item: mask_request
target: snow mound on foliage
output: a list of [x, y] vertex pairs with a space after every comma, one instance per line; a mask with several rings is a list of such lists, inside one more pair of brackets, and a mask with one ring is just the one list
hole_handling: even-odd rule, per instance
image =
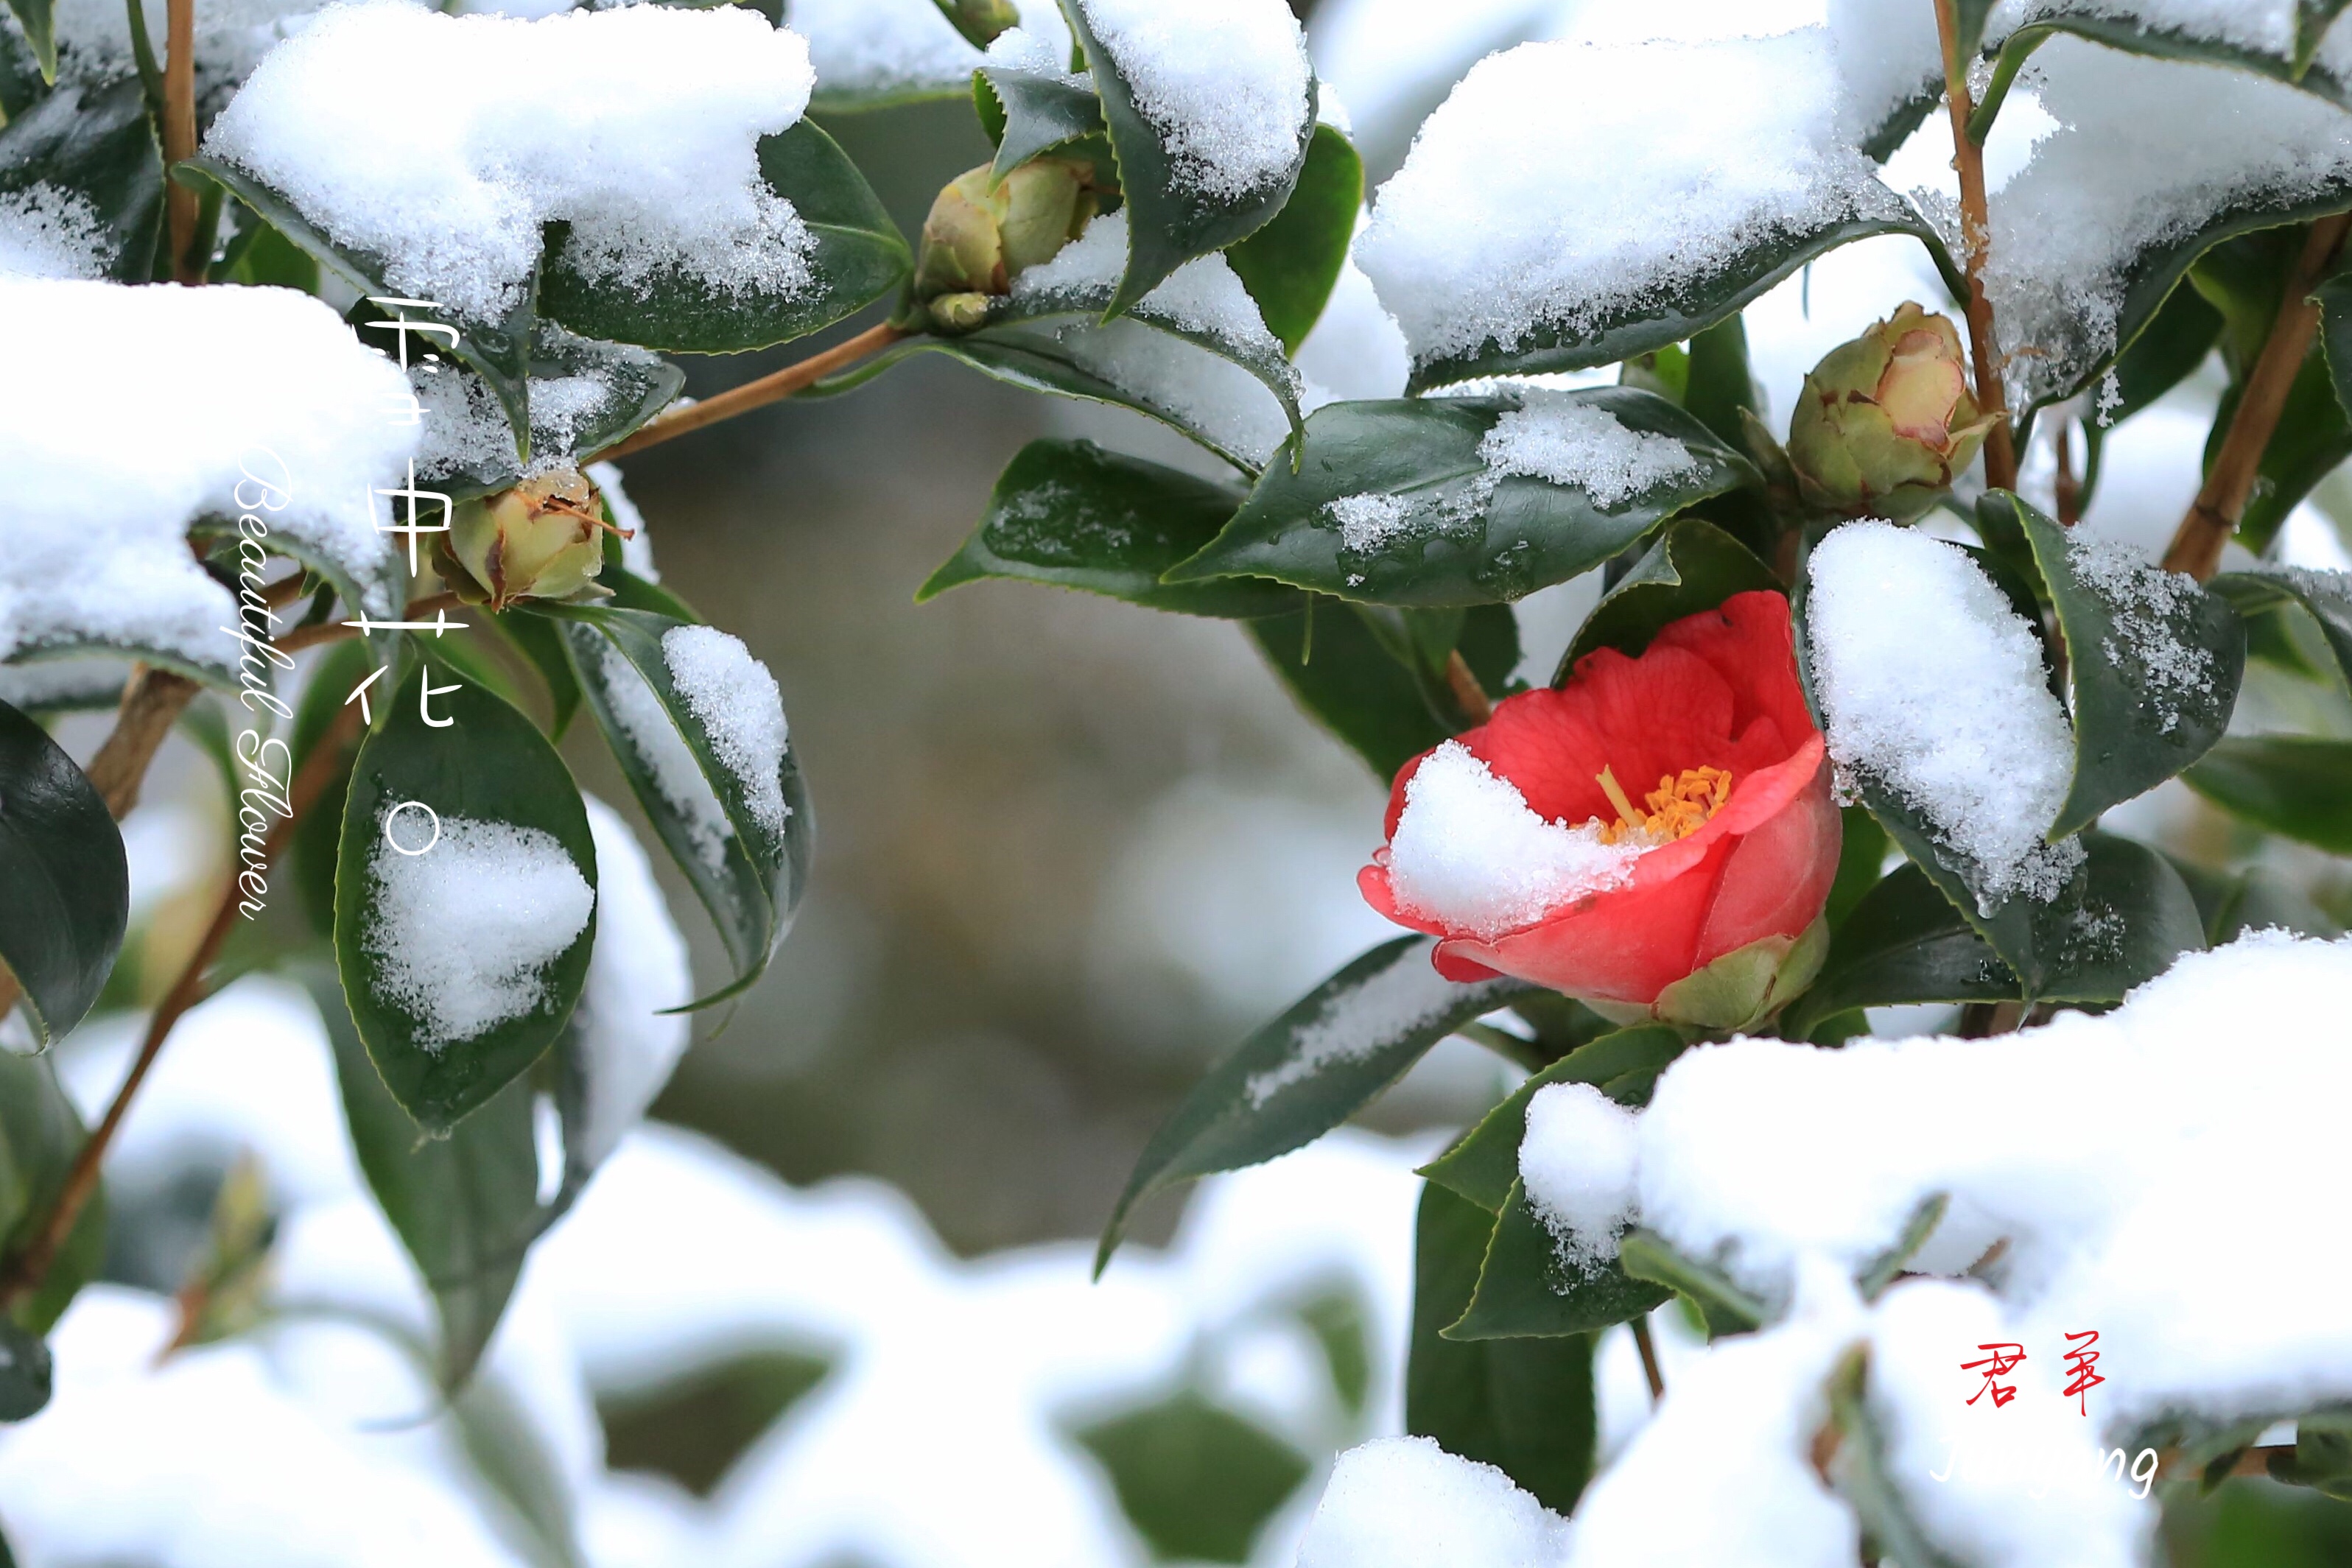
[[691, 1000], [691, 977], [685, 941], [672, 920], [646, 852], [622, 818], [601, 800], [583, 798], [598, 858], [597, 925], [585, 981], [570, 1026], [582, 1061], [583, 1110], [564, 1153], [576, 1167], [593, 1167], [605, 1160], [659, 1093], [688, 1044], [691, 1024], [688, 1015], [666, 1011]]
[[79, 193], [45, 182], [36, 182], [16, 192], [0, 192], [0, 277], [12, 274], [33, 277], [97, 279], [104, 277], [110, 255], [107, 228], [93, 204]]
[[682, 699], [705, 729], [716, 757], [742, 787], [750, 812], [769, 832], [781, 838], [792, 810], [782, 793], [782, 773], [790, 742], [787, 722], [777, 682], [738, 637], [711, 626], [677, 626], [663, 633], [662, 647], [666, 667]]
[[589, 275], [639, 291], [673, 263], [718, 293], [795, 293], [810, 285], [813, 236], [789, 201], [774, 193], [759, 172], [758, 141], [797, 122], [814, 82], [804, 42], [746, 8], [646, 5], [521, 19], [490, 16], [448, 16], [404, 0], [334, 6], [266, 57], [206, 135], [205, 151], [269, 183], [342, 244], [383, 256], [386, 285], [402, 294], [438, 303], [467, 322], [497, 322], [521, 301], [549, 221], [571, 224], [563, 259]]
[[1138, 110], [1160, 135], [1171, 155], [1177, 189], [1223, 202], [1273, 191], [1296, 162], [1311, 111], [1311, 78], [1303, 34], [1289, 8], [1279, 0], [1191, 0], [1175, 6], [1160, 0], [1077, 0], [1090, 28], [1132, 91]]
[[684, 827], [697, 860], [714, 874], [722, 874], [734, 826], [696, 757], [650, 684], [618, 646], [593, 632], [578, 633], [581, 646], [593, 647], [611, 722], [646, 768], [656, 789]]
[[[983, 63], [983, 54], [961, 36], [932, 0], [791, 0], [786, 24], [807, 39], [818, 93], [846, 97], [948, 96], [970, 92], [971, 71]], [[1053, 0], [1028, 0], [1019, 7], [1022, 29], [1037, 37], [1058, 67], [1069, 58], [1068, 29]]]
[[1451, 1456], [1427, 1437], [1379, 1438], [1341, 1455], [1298, 1552], [1298, 1568], [1551, 1568], [1560, 1558], [1567, 1523], [1516, 1485], [1501, 1469]]
[[327, 305], [285, 289], [150, 287], [0, 277], [0, 318], [8, 323], [8, 374], [0, 377], [0, 514], [8, 532], [0, 557], [0, 658], [94, 641], [155, 651], [174, 661], [218, 670], [235, 663], [236, 646], [221, 628], [236, 621], [236, 600], [196, 565], [184, 537], [199, 517], [254, 516], [271, 547], [285, 543], [341, 569], [362, 584], [367, 610], [384, 616], [399, 607], [398, 556], [377, 523], [388, 514], [370, 488], [400, 484], [417, 432], [392, 423], [385, 413], [404, 387], [397, 369], [357, 342]]
[[[1147, 295], [1140, 306], [1148, 314], [1181, 329], [1214, 338], [1242, 351], [1280, 360], [1284, 351], [1265, 324], [1260, 309], [1223, 255], [1197, 257], [1179, 267]], [[1103, 292], [1114, 287], [1125, 270], [1129, 240], [1128, 217], [1124, 211], [1092, 220], [1084, 234], [1048, 261], [1024, 270], [1013, 284], [1012, 298], [1018, 303], [1049, 304], [1058, 296], [1070, 296], [1097, 309]]]
[[1534, 389], [1525, 393], [1523, 406], [1504, 413], [1480, 444], [1480, 456], [1493, 476], [1524, 476], [1585, 491], [1594, 506], [1606, 510], [1698, 470], [1697, 461], [1683, 444], [1665, 434], [1631, 430], [1606, 408], [1575, 400], [1570, 393]]
[[1567, 1260], [1586, 1270], [1613, 1253], [1617, 1238], [1626, 1226], [1636, 1203], [1638, 1118], [1588, 1083], [1557, 1083], [1539, 1090], [1528, 1103], [1518, 1167], [1526, 1193]]

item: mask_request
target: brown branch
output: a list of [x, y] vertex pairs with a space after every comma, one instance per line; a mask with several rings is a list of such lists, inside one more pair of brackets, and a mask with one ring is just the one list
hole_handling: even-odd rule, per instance
[[[231, 875], [205, 936], [155, 1011], [132, 1065], [100, 1122], [87, 1137], [46, 1217], [26, 1241], [0, 1263], [0, 1311], [9, 1310], [38, 1289], [97, 1186], [102, 1159], [164, 1041], [181, 1017], [204, 998], [205, 975], [232, 928], [242, 894], [236, 874]], [[273, 862], [307, 810], [326, 789], [340, 765], [341, 749], [356, 725], [356, 709], [346, 708], [339, 715], [294, 778], [288, 792], [289, 813], [274, 824], [264, 841], [263, 861]]]
[[1996, 361], [1997, 341], [1992, 307], [1982, 280], [1990, 243], [1989, 204], [1981, 147], [1967, 133], [1973, 108], [1967, 82], [1967, 64], [1958, 47], [1955, 0], [1935, 0], [1946, 66], [1946, 98], [1954, 144], [1952, 165], [1959, 179], [1963, 262], [1969, 290], [1967, 306], [1977, 403], [1984, 413], [1998, 416], [1983, 447], [1987, 486], [1996, 488], [2014, 489], [2019, 466], [2003, 384]]
[[2352, 213], [2324, 218], [2315, 225], [2288, 280], [2277, 316], [2246, 382], [2229, 428], [2202, 488], [2179, 525], [2161, 563], [2166, 570], [2189, 573], [2202, 582], [2218, 570], [2223, 548], [2234, 534], [2252, 492], [2261, 464], [2316, 330], [2321, 311], [2309, 297], [2343, 246]]
[[1457, 648], [1449, 653], [1444, 674], [1449, 691], [1454, 702], [1474, 727], [1486, 723], [1494, 712], [1492, 701]]
[[194, 680], [143, 664], [134, 664], [121, 696], [115, 726], [84, 770], [117, 821], [123, 819], [136, 804], [142, 781], [157, 750], [200, 688]]
[[[163, 79], [163, 152], [167, 169], [193, 156], [197, 149], [194, 55], [194, 0], [168, 0], [167, 52]], [[185, 285], [203, 281], [205, 258], [193, 255], [199, 205], [196, 191], [167, 177], [165, 186], [168, 235], [173, 279]]]
[[614, 460], [759, 407], [793, 396], [826, 376], [857, 362], [911, 334], [886, 321], [812, 357], [709, 399], [671, 409], [615, 444], [595, 455], [599, 460]]
[[2058, 520], [2063, 527], [2072, 528], [2080, 520], [2082, 483], [2074, 469], [2072, 443], [2073, 421], [2062, 416], [2057, 420], [2053, 436], [2055, 463], [2054, 497]]
[[[275, 640], [273, 645], [280, 652], [290, 653], [319, 645], [341, 641], [360, 634], [358, 629], [339, 622], [329, 622], [294, 628]], [[408, 603], [402, 618], [409, 620], [436, 616], [441, 611], [459, 608], [463, 602], [455, 591], [446, 591]]]
[[1646, 1315], [1634, 1317], [1631, 1322], [1632, 1333], [1641, 1357], [1643, 1371], [1654, 1405], [1662, 1401], [1664, 1394], [1664, 1386], [1660, 1364]]

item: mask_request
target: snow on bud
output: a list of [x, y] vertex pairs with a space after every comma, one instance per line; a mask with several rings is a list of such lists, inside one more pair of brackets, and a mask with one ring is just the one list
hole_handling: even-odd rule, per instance
[[1982, 415], [1969, 389], [1965, 352], [1952, 321], [1906, 301], [1890, 318], [1828, 354], [1807, 377], [1791, 422], [1788, 449], [1804, 502], [1814, 510], [1843, 517], [1873, 517], [1905, 522], [1927, 510], [1973, 459], [1995, 420]]
[[1087, 185], [1087, 165], [1058, 159], [1036, 159], [995, 182], [988, 166], [971, 170], [943, 187], [926, 219], [915, 282], [916, 297], [929, 304], [934, 324], [944, 331], [962, 331], [981, 324], [989, 298], [1006, 294], [1019, 272], [1051, 259], [1084, 229], [1094, 212], [1095, 201]]
[[436, 546], [435, 565], [461, 599], [501, 610], [520, 598], [563, 599], [578, 592], [597, 579], [603, 563], [602, 531], [613, 527], [604, 519], [602, 495], [577, 469], [560, 468], [484, 499], [459, 504], [444, 543]]

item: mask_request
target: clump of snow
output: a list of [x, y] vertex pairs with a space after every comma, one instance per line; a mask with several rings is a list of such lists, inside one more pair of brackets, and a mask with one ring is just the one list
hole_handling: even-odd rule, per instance
[[[688, 9], [660, 5], [571, 12], [538, 19], [446, 16], [405, 0], [333, 6], [266, 58], [208, 132], [205, 150], [268, 183], [341, 242], [383, 256], [386, 284], [403, 295], [436, 301], [463, 321], [497, 322], [520, 300], [551, 220], [572, 225], [563, 258], [591, 275], [635, 288], [675, 264], [719, 293], [793, 293], [809, 285], [812, 236], [795, 211], [759, 174], [757, 142], [797, 122], [814, 83], [803, 41], [742, 6]], [[405, 85], [432, 81], [434, 112], [415, 113]]]
[[[1828, 37], [1818, 28], [1768, 39], [1618, 47], [1559, 43], [1528, 44], [1483, 59], [1423, 127], [1402, 170], [1381, 188], [1355, 256], [1399, 321], [1416, 361], [1469, 353], [1490, 340], [1508, 351], [1540, 332], [1588, 333], [1605, 319], [1662, 306], [1723, 270], [1750, 247], [1852, 219], [1895, 216], [1904, 208], [1842, 135], [1843, 93]], [[1680, 110], [1659, 116], [1652, 87], [1675, 80]]]
[[[1197, 257], [1176, 269], [1137, 305], [1139, 312], [1178, 329], [1214, 338], [1244, 352], [1278, 361], [1284, 358], [1282, 347], [1265, 325], [1261, 311], [1223, 255]], [[1064, 295], [1082, 302], [1078, 308], [1097, 309], [1125, 271], [1129, 237], [1128, 218], [1124, 210], [1093, 220], [1083, 234], [1048, 261], [1024, 270], [1013, 281], [1011, 298], [1018, 304], [1045, 305]]]
[[8, 321], [10, 373], [0, 379], [0, 513], [9, 531], [0, 559], [0, 658], [91, 641], [146, 649], [201, 668], [234, 664], [237, 646], [219, 629], [236, 621], [236, 599], [197, 566], [184, 537], [201, 517], [255, 516], [272, 546], [282, 540], [339, 565], [362, 585], [366, 609], [381, 617], [397, 610], [403, 581], [386, 504], [369, 490], [401, 484], [417, 434], [387, 417], [404, 385], [397, 368], [357, 342], [328, 305], [286, 289], [127, 287], [100, 282], [0, 278], [0, 319]]
[[1324, 387], [1339, 399], [1365, 400], [1402, 396], [1409, 371], [1409, 358], [1402, 333], [1381, 304], [1369, 278], [1350, 259], [1344, 261], [1324, 311], [1294, 356], [1303, 377]]
[[1193, 343], [1123, 317], [1106, 324], [1080, 321], [1056, 323], [1051, 327], [1050, 340], [1082, 369], [1180, 426], [1252, 466], [1263, 466], [1289, 434], [1288, 419], [1280, 402], [1262, 381], [1233, 361]]
[[689, 1043], [690, 1025], [687, 1015], [667, 1011], [691, 1000], [691, 977], [686, 945], [668, 912], [647, 856], [625, 821], [604, 803], [590, 796], [583, 800], [598, 857], [597, 927], [585, 981], [571, 1023], [584, 1078], [584, 1110], [578, 1125], [570, 1129], [566, 1156], [576, 1167], [601, 1166], [658, 1094]]
[[1599, 819], [1573, 827], [1538, 817], [1519, 791], [1458, 741], [1448, 740], [1425, 758], [1406, 786], [1406, 803], [1389, 844], [1389, 871], [1399, 910], [1487, 940], [1520, 929], [1576, 901], [1626, 883], [1641, 853], [1651, 846], [1645, 835], [1629, 833], [1614, 844], [1604, 842]]
[[1351, 551], [1370, 553], [1409, 530], [1412, 507], [1407, 497], [1395, 494], [1369, 493], [1340, 497], [1328, 504], [1326, 510], [1339, 528], [1344, 549]]
[[[527, 463], [519, 455], [508, 413], [486, 380], [446, 359], [410, 364], [408, 375], [419, 404], [423, 442], [419, 454], [419, 475], [438, 477], [457, 474], [533, 476], [576, 464], [582, 446], [596, 437], [599, 421], [614, 413], [616, 402], [626, 397], [633, 410], [642, 390], [623, 379], [625, 372], [650, 372], [662, 362], [656, 353], [624, 345], [601, 343], [588, 369], [567, 375], [530, 378], [527, 392], [532, 452]], [[549, 322], [539, 329], [556, 343], [581, 341]]]
[[1877, 0], [1828, 0], [1827, 25], [1851, 109], [1849, 133], [1857, 141], [1872, 133], [1925, 90], [1942, 88], [1943, 57], [1934, 5]]
[[649, 582], [658, 582], [661, 579], [655, 562], [650, 535], [641, 511], [626, 493], [621, 470], [610, 462], [599, 462], [589, 465], [584, 472], [602, 495], [614, 524], [623, 531], [622, 549], [623, 566], [634, 575]]
[[2211, 696], [2218, 670], [2211, 652], [2180, 640], [2171, 625], [2190, 614], [2200, 591], [2193, 577], [2154, 567], [2128, 545], [2078, 534], [2069, 536], [2068, 562], [2077, 579], [2106, 604], [2117, 632], [2102, 640], [2102, 653], [2111, 666], [2129, 665], [2137, 674], [2166, 734], [2179, 728], [2184, 704]]
[[81, 193], [45, 182], [37, 182], [15, 192], [0, 192], [0, 273], [38, 277], [97, 279], [104, 277], [110, 258], [107, 226], [92, 204]]
[[1587, 1273], [1613, 1253], [1617, 1238], [1633, 1219], [1637, 1196], [1636, 1114], [1586, 1083], [1558, 1083], [1540, 1089], [1528, 1103], [1517, 1165], [1527, 1195], [1551, 1232], [1565, 1260]]
[[1352, 988], [1333, 996], [1313, 1020], [1297, 1031], [1296, 1054], [1276, 1068], [1252, 1075], [1244, 1087], [1253, 1105], [1262, 1105], [1288, 1086], [1310, 1080], [1330, 1064], [1369, 1057], [1463, 1005], [1465, 999], [1500, 995], [1508, 983], [1490, 980], [1464, 985], [1443, 978], [1427, 960], [1431, 944], [1424, 942], [1402, 948], [1390, 964]]
[[936, 91], [969, 84], [971, 73], [982, 57], [930, 0], [791, 0], [785, 23], [807, 40], [818, 91], [877, 96]]
[[583, 647], [593, 636], [602, 685], [612, 721], [651, 775], [656, 789], [686, 828], [696, 859], [715, 874], [723, 869], [734, 826], [692, 752], [650, 684], [619, 648], [599, 634], [583, 631], [576, 635]]
[[1925, 816], [1943, 843], [1976, 864], [1980, 901], [1989, 908], [2020, 894], [2048, 901], [2062, 889], [2084, 853], [2074, 839], [2053, 847], [2043, 841], [2072, 785], [2074, 740], [2064, 713], [2046, 685], [2040, 638], [1985, 573], [1957, 546], [1894, 525], [1865, 521], [1835, 528], [1811, 556], [1808, 609], [1812, 674], [1832, 757], [1842, 768], [1875, 779]]
[[1312, 110], [1311, 78], [1303, 34], [1288, 6], [1276, 0], [1190, 0], [1179, 6], [1154, 0], [1077, 0], [1089, 27], [1133, 92], [1138, 110], [1160, 135], [1173, 161], [1175, 183], [1214, 200], [1232, 201], [1276, 187], [1297, 162]]
[[1494, 1466], [1455, 1457], [1424, 1436], [1376, 1438], [1339, 1456], [1298, 1551], [1297, 1568], [1551, 1568], [1561, 1563], [1570, 1527]]
[[1994, 197], [1985, 282], [1994, 304], [2012, 406], [2069, 393], [2116, 350], [2119, 312], [2137, 260], [2151, 250], [2179, 244], [2224, 212], [2242, 204], [2287, 204], [2333, 195], [2352, 187], [2352, 119], [2318, 97], [2252, 74], [2130, 55], [2062, 35], [2033, 57], [2042, 104], [2063, 127], [2037, 143], [2029, 164]]
[[1520, 408], [1504, 413], [1482, 441], [1478, 455], [1496, 476], [1525, 476], [1586, 491], [1595, 506], [1605, 510], [1698, 470], [1698, 463], [1686, 447], [1670, 436], [1629, 429], [1605, 408], [1576, 400], [1570, 392], [1531, 389]]
[[692, 714], [702, 724], [717, 758], [740, 784], [753, 819], [781, 841], [791, 809], [782, 798], [781, 775], [788, 749], [788, 727], [777, 682], [738, 637], [710, 626], [676, 626], [663, 634], [662, 648], [668, 674]]
[[497, 1025], [532, 1014], [549, 1001], [543, 971], [577, 939], [594, 912], [596, 894], [556, 839], [542, 829], [446, 815], [431, 848], [419, 854], [404, 853], [379, 833], [369, 862], [373, 895], [361, 945], [378, 962], [378, 994], [417, 1020], [417, 1043], [431, 1051], [476, 1038]]

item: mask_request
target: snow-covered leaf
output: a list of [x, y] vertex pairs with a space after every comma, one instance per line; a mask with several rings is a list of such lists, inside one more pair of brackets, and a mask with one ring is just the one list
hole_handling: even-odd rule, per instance
[[35, 55], [44, 78], [53, 80], [57, 73], [58, 64], [53, 0], [9, 0], [9, 8], [14, 12]]
[[1683, 1033], [1665, 1024], [1648, 1024], [1615, 1030], [1586, 1043], [1523, 1082], [1443, 1156], [1422, 1169], [1423, 1176], [1492, 1214], [1499, 1214], [1518, 1175], [1519, 1146], [1525, 1133], [1528, 1103], [1540, 1089], [1554, 1083], [1575, 1082], [1593, 1085], [1622, 1103], [1637, 1104], [1644, 1101], [1654, 1078], [1689, 1043]]
[[[959, 97], [970, 91], [973, 73], [987, 58], [939, 0], [789, 0], [784, 23], [806, 39], [816, 79], [811, 108], [822, 113], [835, 115]], [[1037, 39], [1037, 52], [1063, 62], [1068, 60], [1068, 41], [1054, 0], [1024, 0], [1019, 6], [1022, 28]]]
[[1187, 1179], [1253, 1165], [1297, 1148], [1336, 1126], [1386, 1088], [1453, 1030], [1531, 988], [1512, 979], [1458, 986], [1441, 977], [1430, 965], [1431, 940], [1410, 936], [1383, 944], [1351, 961], [1244, 1041], [1198, 1084], [1150, 1141], [1113, 1211], [1097, 1250], [1097, 1270], [1109, 1260], [1135, 1204], [1150, 1193]]
[[[377, 725], [357, 756], [343, 815], [336, 883], [335, 945], [341, 980], [360, 1035], [392, 1096], [428, 1134], [446, 1133], [528, 1069], [556, 1040], [582, 991], [593, 938], [596, 860], [579, 791], [564, 764], [530, 720], [496, 695], [423, 659], [394, 690], [380, 695]], [[422, 687], [432, 681], [431, 715], [447, 727], [427, 727]]]
[[1244, 501], [1242, 492], [1158, 464], [1105, 451], [1090, 442], [1034, 441], [1010, 462], [992, 493], [982, 521], [955, 555], [934, 572], [917, 594], [919, 603], [961, 584], [987, 578], [1016, 579], [1099, 593], [1154, 609], [1243, 619], [1295, 612], [1304, 606], [1300, 593], [1274, 582], [1249, 578], [1177, 586], [1161, 582], [1163, 573], [1213, 539]]
[[1115, 314], [1135, 305], [1185, 263], [1223, 249], [1256, 232], [1283, 208], [1300, 176], [1313, 132], [1315, 89], [1298, 25], [1281, 0], [1198, 0], [1174, 8], [1152, 0], [1064, 0], [1065, 14], [1092, 75], [1118, 166], [1129, 225], [1129, 256], [1108, 308]]
[[813, 820], [776, 684], [737, 638], [679, 615], [639, 606], [667, 599], [636, 583], [616, 606], [541, 606], [542, 613], [557, 618], [575, 677], [635, 797], [718, 927], [734, 969], [727, 983], [691, 1005], [703, 1008], [739, 993], [757, 979], [787, 931], [808, 881], [813, 846]]
[[2295, 736], [2263, 736], [2223, 740], [2181, 777], [2199, 793], [2237, 817], [2267, 831], [2338, 854], [2352, 854], [2352, 742]]
[[1461, 1316], [1442, 1332], [1447, 1341], [1470, 1341], [1582, 1334], [1641, 1316], [1664, 1301], [1672, 1292], [1661, 1285], [1631, 1277], [1614, 1256], [1594, 1261], [1566, 1260], [1557, 1238], [1529, 1200], [1523, 1183], [1515, 1178], [1494, 1226], [1475, 1292]]
[[[0, 1051], [0, 1235], [18, 1239], [36, 1216], [47, 1214], [86, 1139], [82, 1122], [58, 1083], [52, 1054], [28, 1056]], [[107, 1218], [103, 1189], [93, 1193], [51, 1264], [40, 1287], [1, 1320], [14, 1332], [37, 1335], [47, 1333], [83, 1286], [96, 1276], [107, 1254]]]
[[1837, 933], [1821, 975], [1781, 1017], [1780, 1027], [1787, 1038], [1805, 1038], [1835, 1014], [1851, 1009], [1923, 1003], [1959, 1003], [2016, 999], [2022, 992], [2015, 976], [1990, 946], [1916, 865], [1898, 866], [1862, 898]]
[[1580, 574], [1615, 555], [1685, 507], [1756, 479], [1752, 469], [1691, 417], [1657, 395], [1622, 387], [1566, 392], [1537, 391], [1495, 397], [1400, 400], [1328, 404], [1310, 417], [1298, 462], [1272, 461], [1246, 503], [1212, 546], [1169, 574], [1174, 583], [1239, 574], [1264, 576], [1354, 600], [1403, 606], [1452, 606], [1507, 601]]
[[46, 275], [145, 282], [151, 275], [163, 213], [163, 166], [142, 86], [134, 77], [101, 85], [65, 84], [47, 94], [25, 113], [0, 122], [0, 267]]
[[1578, 661], [1605, 646], [1637, 657], [1660, 630], [1676, 620], [1711, 609], [1740, 591], [1785, 590], [1760, 559], [1728, 534], [1700, 518], [1682, 518], [1671, 524], [1659, 539], [1599, 601], [1564, 653], [1553, 684], [1564, 685]]
[[2352, 573], [2263, 565], [2244, 570], [2219, 574], [2208, 587], [2232, 603], [2242, 615], [2251, 616], [2292, 601], [2300, 605], [2316, 622], [2347, 689], [2352, 689]]
[[998, 179], [1044, 152], [1106, 133], [1099, 99], [1084, 85], [1059, 75], [1006, 66], [983, 67], [974, 74], [974, 103], [996, 147], [992, 171]]
[[34, 1024], [45, 1044], [72, 1030], [97, 999], [119, 954], [128, 920], [128, 870], [122, 841], [105, 802], [72, 759], [32, 718], [0, 702], [0, 883], [9, 891], [0, 901], [0, 957], [17, 978]]
[[1362, 205], [1364, 179], [1362, 161], [1346, 136], [1332, 125], [1318, 124], [1310, 141], [1306, 163], [1287, 203], [1263, 228], [1227, 250], [1226, 259], [1257, 303], [1266, 326], [1293, 355], [1319, 319], [1344, 265]]
[[1759, 1326], [1768, 1317], [1768, 1308], [1717, 1269], [1684, 1254], [1654, 1232], [1637, 1227], [1622, 1238], [1618, 1261], [1628, 1276], [1664, 1286], [1689, 1301], [1701, 1313], [1710, 1336], [1749, 1332]]
[[[576, 465], [636, 430], [674, 401], [684, 382], [683, 372], [662, 358], [641, 348], [580, 338], [548, 320], [536, 322], [528, 365], [529, 458], [520, 452], [501, 402], [488, 381], [453, 366], [411, 376], [423, 405], [424, 442], [417, 471], [434, 488], [461, 500], [490, 494], [553, 465]], [[376, 308], [363, 304], [359, 310], [373, 316]]]

